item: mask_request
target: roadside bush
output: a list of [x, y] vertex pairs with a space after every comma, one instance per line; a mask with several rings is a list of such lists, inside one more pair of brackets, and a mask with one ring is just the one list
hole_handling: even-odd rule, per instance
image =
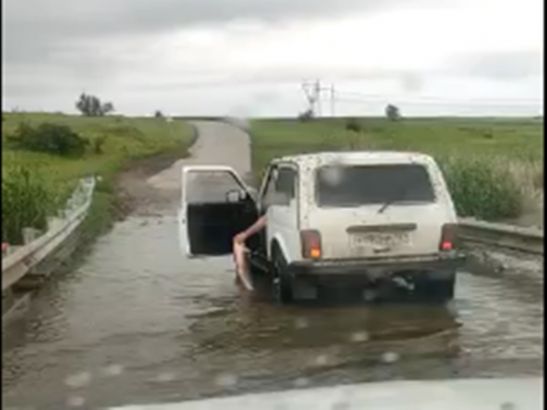
[[103, 153], [103, 146], [106, 141], [107, 137], [103, 135], [103, 136], [98, 137], [93, 140], [93, 145], [94, 153], [99, 155]]
[[17, 245], [23, 243], [22, 228], [29, 227], [42, 230], [47, 229], [47, 217], [55, 208], [55, 197], [47, 187], [44, 180], [37, 174], [23, 168], [15, 168], [2, 173], [2, 241]]
[[470, 216], [485, 220], [495, 220], [518, 217], [521, 211], [523, 201], [522, 193], [510, 172], [484, 160], [473, 160], [458, 158], [439, 162], [442, 166], [445, 177], [459, 216], [466, 217]]
[[346, 130], [352, 131], [355, 132], [360, 132], [362, 131], [362, 127], [361, 125], [356, 119], [352, 118], [347, 120], [345, 126]]
[[8, 138], [10, 143], [17, 148], [49, 153], [64, 156], [79, 156], [83, 155], [89, 142], [87, 139], [83, 138], [66, 126], [47, 123], [44, 123], [35, 128], [25, 123], [21, 123], [15, 133]]
[[481, 133], [483, 134], [482, 135], [484, 139], [493, 139], [494, 136], [492, 131], [485, 131]]

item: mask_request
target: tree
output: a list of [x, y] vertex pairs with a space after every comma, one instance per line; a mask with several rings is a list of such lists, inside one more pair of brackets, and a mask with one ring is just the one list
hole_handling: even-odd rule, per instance
[[107, 102], [103, 104], [101, 109], [103, 114], [104, 115], [105, 115], [114, 111], [114, 107], [112, 103], [111, 102]]
[[107, 102], [102, 104], [99, 98], [95, 96], [82, 93], [79, 99], [76, 103], [76, 106], [81, 113], [86, 116], [103, 116], [109, 113], [114, 111], [114, 107], [111, 102]]
[[160, 110], [156, 110], [154, 116], [157, 118], [162, 118], [164, 117], [163, 114]]
[[298, 116], [299, 121], [305, 122], [310, 121], [314, 118], [314, 114], [312, 110], [310, 109], [300, 113]]
[[392, 121], [396, 121], [400, 119], [401, 118], [401, 114], [400, 113], [399, 108], [394, 105], [390, 104], [389, 103], [386, 107], [385, 112], [388, 119]]

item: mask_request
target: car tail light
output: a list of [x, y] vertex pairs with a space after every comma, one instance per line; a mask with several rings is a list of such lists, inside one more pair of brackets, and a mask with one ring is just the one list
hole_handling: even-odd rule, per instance
[[322, 257], [321, 240], [320, 233], [315, 230], [301, 230], [302, 255], [303, 257], [309, 259], [318, 259]]
[[455, 249], [456, 245], [457, 237], [457, 224], [446, 224], [442, 226], [441, 239], [439, 249], [442, 251], [449, 251]]

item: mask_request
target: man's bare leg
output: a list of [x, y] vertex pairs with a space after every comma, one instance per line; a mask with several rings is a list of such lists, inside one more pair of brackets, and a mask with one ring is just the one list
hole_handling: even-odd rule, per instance
[[239, 278], [246, 289], [250, 291], [254, 290], [251, 282], [250, 275], [247, 262], [245, 256], [248, 251], [244, 244], [238, 243], [234, 241], [233, 246], [233, 251], [236, 268], [236, 273]]

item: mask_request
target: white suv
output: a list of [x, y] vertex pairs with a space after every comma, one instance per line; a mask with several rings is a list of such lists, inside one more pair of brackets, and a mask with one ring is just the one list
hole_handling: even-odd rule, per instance
[[189, 256], [221, 255], [231, 253], [233, 236], [253, 223], [259, 215], [267, 214], [267, 229], [249, 240], [250, 262], [254, 269], [272, 273], [274, 296], [281, 302], [288, 302], [297, 297], [316, 297], [319, 289], [342, 285], [360, 289], [369, 295], [381, 295], [383, 292], [369, 292], [375, 289], [402, 289], [439, 301], [445, 301], [453, 297], [456, 270], [463, 260], [462, 254], [456, 250], [457, 215], [441, 172], [432, 157], [418, 153], [373, 151], [318, 153], [279, 158], [271, 162], [257, 197], [232, 168], [220, 166], [192, 166], [183, 168], [182, 207], [180, 214], [180, 233], [186, 240], [186, 251]]

